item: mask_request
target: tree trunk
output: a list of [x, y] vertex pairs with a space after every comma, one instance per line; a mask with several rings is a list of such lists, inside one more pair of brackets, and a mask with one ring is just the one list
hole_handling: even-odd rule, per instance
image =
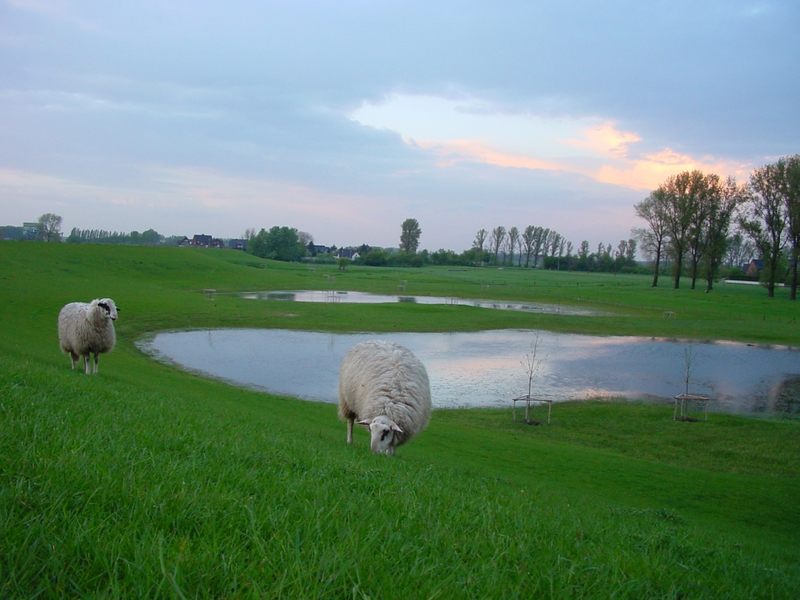
[[680, 281], [682, 268], [682, 254], [677, 254], [676, 257], [675, 271], [674, 280], [674, 289], [679, 289], [680, 285]]
[[710, 258], [708, 266], [707, 279], [707, 283], [706, 292], [709, 292], [713, 290], [713, 281], [717, 268], [714, 260]]
[[660, 267], [661, 252], [660, 245], [656, 251], [656, 256], [654, 274], [652, 285], [652, 287], [657, 287]]
[[770, 260], [769, 270], [768, 287], [768, 297], [772, 298], [775, 294], [775, 284], [777, 269], [777, 258]]
[[800, 248], [798, 245], [794, 245], [792, 252], [792, 265], [791, 269], [792, 273], [791, 283], [790, 298], [792, 300], [796, 300], [797, 296], [798, 276], [798, 260], [800, 253]]

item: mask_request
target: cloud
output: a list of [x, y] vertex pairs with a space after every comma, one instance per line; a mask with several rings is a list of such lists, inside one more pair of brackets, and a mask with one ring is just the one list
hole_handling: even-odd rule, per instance
[[[408, 146], [431, 153], [438, 169], [451, 169], [466, 163], [477, 163], [505, 169], [555, 172], [582, 177], [600, 183], [636, 190], [653, 190], [670, 176], [683, 171], [696, 169], [745, 179], [753, 166], [746, 162], [710, 156], [698, 157], [663, 147], [647, 153], [638, 153], [634, 150], [645, 141], [640, 133], [622, 128], [612, 120], [588, 116], [560, 117], [522, 113], [502, 113], [486, 99], [475, 98], [457, 99], [394, 95], [383, 103], [359, 108], [352, 117], [374, 127], [394, 130]], [[416, 138], [422, 131], [437, 137]], [[477, 106], [481, 110], [467, 110]]]
[[552, 171], [566, 170], [564, 166], [552, 161], [545, 160], [530, 156], [506, 152], [492, 147], [486, 142], [475, 140], [457, 140], [435, 141], [415, 140], [411, 143], [431, 151], [438, 156], [437, 164], [441, 167], [447, 167], [463, 161], [471, 161], [504, 168], [511, 168]]
[[590, 151], [601, 156], [622, 159], [626, 158], [631, 144], [641, 141], [641, 137], [637, 133], [621, 131], [611, 122], [607, 121], [587, 128], [582, 139], [573, 139], [565, 140], [565, 144]]
[[751, 164], [709, 157], [699, 158], [677, 152], [668, 148], [648, 154], [640, 158], [622, 160], [612, 164], [606, 164], [597, 169], [592, 175], [597, 181], [629, 188], [643, 190], [654, 190], [669, 177], [684, 171], [699, 170], [708, 173], [715, 173], [723, 177], [734, 176], [740, 181], [746, 180], [753, 168]]

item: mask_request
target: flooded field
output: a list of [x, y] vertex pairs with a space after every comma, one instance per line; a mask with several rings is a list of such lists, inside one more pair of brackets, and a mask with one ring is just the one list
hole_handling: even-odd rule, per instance
[[247, 292], [238, 294], [241, 298], [257, 300], [297, 302], [374, 304], [383, 303], [407, 303], [468, 306], [493, 309], [579, 316], [598, 316], [604, 313], [571, 306], [552, 304], [470, 299], [454, 297], [421, 296], [407, 295], [387, 295], [353, 291], [335, 291], [302, 290], [298, 291], [281, 291]]
[[777, 411], [779, 399], [786, 395], [787, 383], [800, 376], [800, 350], [759, 347], [736, 343], [692, 343], [629, 337], [601, 337], [520, 330], [506, 330], [460, 333], [339, 334], [288, 330], [253, 329], [222, 329], [160, 333], [139, 343], [139, 348], [160, 360], [241, 385], [306, 399], [336, 403], [339, 364], [349, 348], [366, 339], [387, 339], [405, 345], [421, 358], [430, 375], [434, 407], [508, 407], [512, 398], [527, 392], [528, 375], [523, 363], [536, 343], [537, 369], [532, 389], [535, 397], [557, 401], [610, 397], [662, 399], [669, 402], [672, 396], [685, 391], [687, 356], [690, 368], [689, 392], [711, 396], [710, 410], [741, 413]]

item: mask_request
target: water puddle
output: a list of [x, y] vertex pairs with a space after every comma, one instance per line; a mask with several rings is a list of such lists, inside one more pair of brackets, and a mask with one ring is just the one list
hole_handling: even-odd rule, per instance
[[246, 292], [238, 294], [241, 298], [259, 300], [297, 302], [374, 304], [381, 303], [406, 303], [469, 306], [483, 308], [510, 310], [548, 314], [559, 314], [575, 316], [602, 316], [601, 312], [569, 306], [552, 304], [470, 299], [449, 297], [402, 295], [386, 295], [352, 291], [298, 290], [300, 291], [280, 291]]
[[689, 392], [711, 396], [710, 410], [743, 413], [776, 411], [787, 381], [800, 375], [800, 351], [794, 349], [759, 347], [735, 343], [692, 343], [629, 337], [602, 337], [521, 330], [505, 330], [462, 333], [358, 333], [348, 334], [266, 329], [218, 329], [159, 333], [137, 344], [142, 350], [160, 360], [240, 385], [305, 399], [329, 402], [337, 402], [338, 371], [343, 355], [356, 343], [370, 339], [387, 339], [407, 346], [423, 361], [429, 373], [434, 407], [509, 407], [511, 398], [527, 393], [528, 375], [524, 363], [535, 342], [537, 367], [533, 384], [533, 396], [556, 401], [602, 398], [648, 398], [668, 400], [685, 390], [687, 352], [690, 363]]

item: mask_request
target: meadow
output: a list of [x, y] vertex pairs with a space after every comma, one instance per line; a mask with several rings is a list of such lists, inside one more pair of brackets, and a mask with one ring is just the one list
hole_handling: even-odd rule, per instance
[[[358, 430], [354, 447], [347, 447], [335, 407], [236, 388], [161, 365], [138, 352], [133, 342], [148, 331], [216, 327], [272, 327], [335, 331], [453, 331], [512, 328], [735, 341], [800, 346], [799, 309], [780, 289], [773, 300], [760, 288], [721, 285], [713, 291], [649, 287], [648, 276], [559, 273], [512, 269], [392, 269], [276, 263], [233, 251], [2, 242], [0, 254], [0, 597], [197, 598], [489, 598], [796, 598], [800, 582], [800, 421], [785, 416], [747, 417], [713, 414], [706, 423], [673, 422], [671, 403], [572, 402], [557, 406], [551, 426], [532, 427], [511, 419], [511, 409], [435, 411], [429, 429], [391, 458], [369, 454], [366, 433]], [[459, 306], [258, 303], [203, 290], [336, 289], [395, 294], [400, 286], [409, 294], [548, 302], [601, 310], [603, 317], [534, 314]], [[115, 352], [102, 357], [97, 377], [72, 371], [57, 346], [56, 315], [64, 302], [111, 296], [121, 308]]]

